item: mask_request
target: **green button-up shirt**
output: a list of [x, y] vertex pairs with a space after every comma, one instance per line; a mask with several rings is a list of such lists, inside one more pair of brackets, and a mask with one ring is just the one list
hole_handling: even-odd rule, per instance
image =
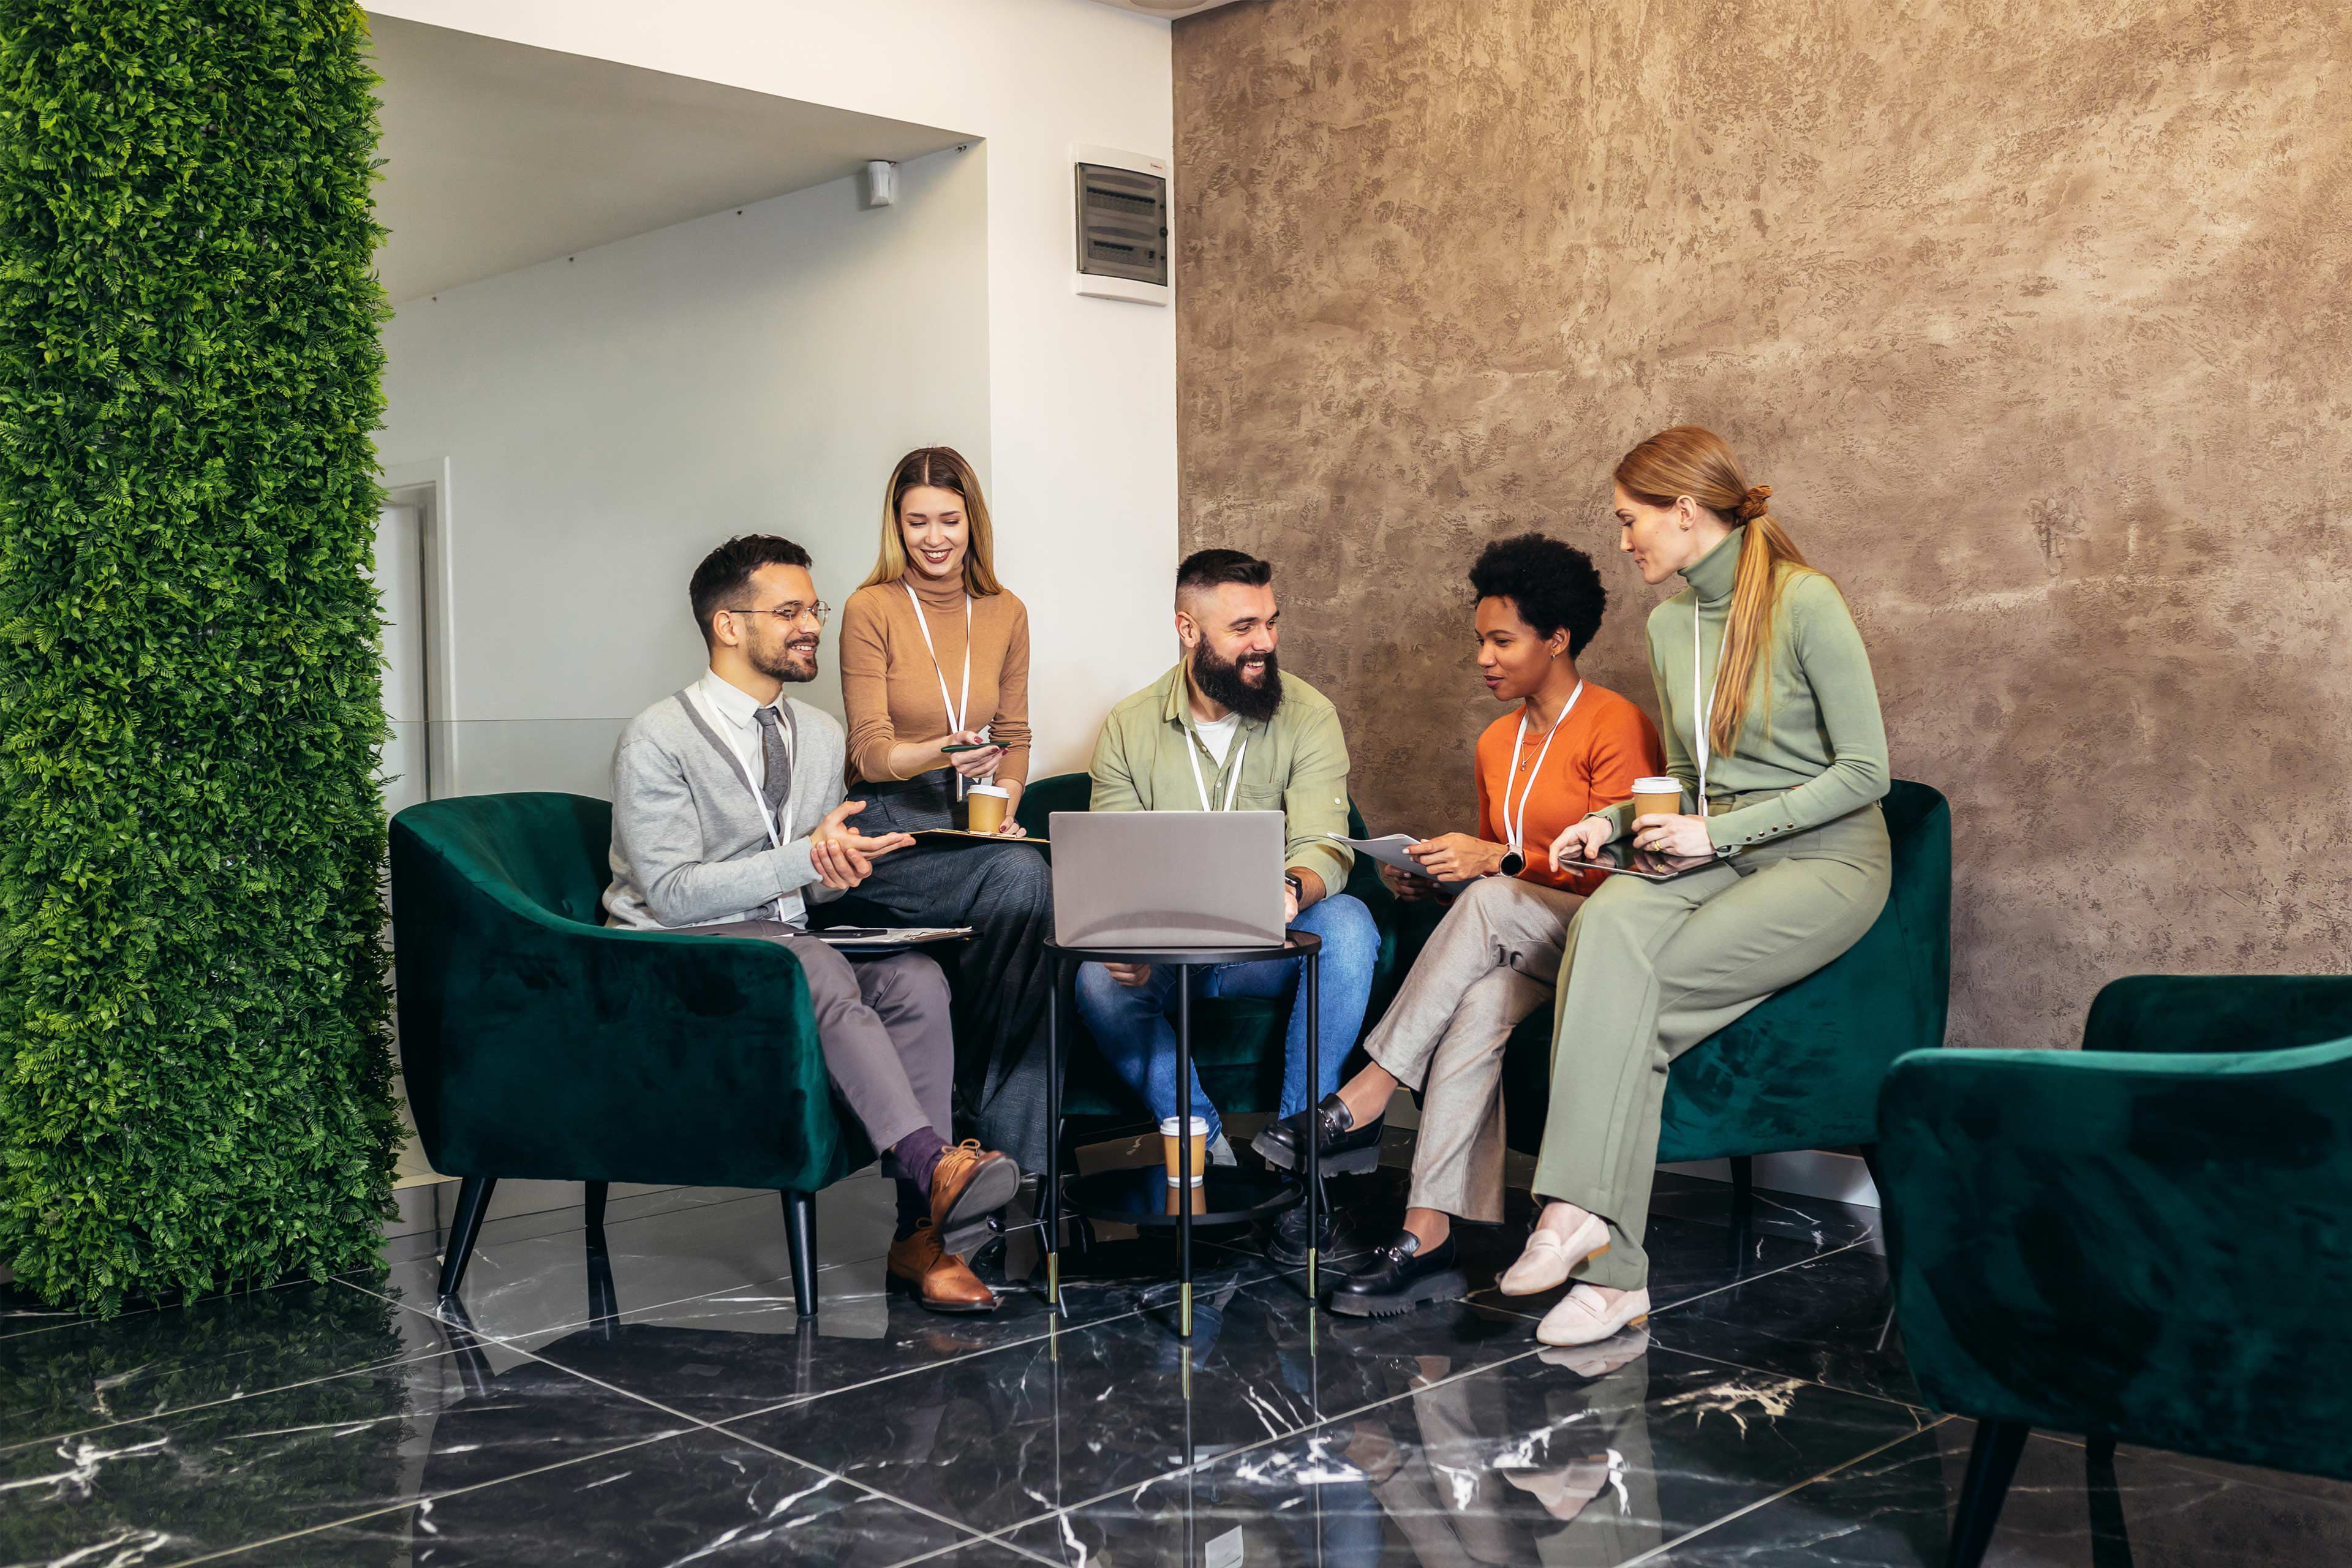
[[[1223, 809], [1232, 790], [1232, 809], [1285, 811], [1288, 869], [1315, 872], [1329, 895], [1342, 891], [1353, 862], [1353, 851], [1328, 836], [1347, 834], [1349, 759], [1339, 714], [1326, 697], [1295, 675], [1282, 675], [1282, 701], [1271, 721], [1242, 720], [1224, 764], [1219, 764], [1192, 728], [1184, 665], [1181, 662], [1152, 686], [1119, 702], [1107, 720], [1092, 762], [1091, 811]], [[1229, 773], [1237, 760], [1240, 765], [1237, 786]], [[1205, 783], [1210, 799], [1204, 804], [1200, 791]]]

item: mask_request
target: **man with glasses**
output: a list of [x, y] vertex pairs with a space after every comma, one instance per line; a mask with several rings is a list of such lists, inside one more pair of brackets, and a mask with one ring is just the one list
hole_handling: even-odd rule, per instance
[[949, 1142], [953, 1049], [946, 978], [930, 958], [907, 952], [854, 963], [808, 931], [807, 910], [860, 884], [877, 859], [911, 843], [906, 834], [862, 835], [850, 822], [865, 805], [845, 800], [845, 734], [837, 720], [782, 690], [814, 679], [826, 606], [816, 600], [807, 552], [783, 538], [756, 535], [731, 539], [705, 558], [691, 578], [688, 597], [710, 658], [702, 677], [631, 721], [613, 761], [613, 880], [603, 900], [610, 925], [772, 941], [801, 963], [827, 1070], [898, 1183], [899, 1220], [887, 1264], [890, 1279], [936, 1311], [989, 1312], [997, 1301], [965, 1261], [1022, 1177], [1003, 1153]]

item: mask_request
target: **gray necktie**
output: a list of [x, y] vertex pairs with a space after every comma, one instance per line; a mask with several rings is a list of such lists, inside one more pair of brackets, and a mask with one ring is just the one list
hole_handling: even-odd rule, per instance
[[769, 706], [758, 710], [755, 716], [761, 730], [763, 762], [762, 796], [772, 821], [776, 820], [790, 793], [792, 779], [792, 763], [789, 747], [781, 731], [781, 720], [776, 707]]

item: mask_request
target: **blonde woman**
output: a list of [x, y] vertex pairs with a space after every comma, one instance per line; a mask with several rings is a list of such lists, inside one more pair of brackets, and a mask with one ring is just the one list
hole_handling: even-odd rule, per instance
[[1868, 655], [1844, 599], [1830, 578], [1811, 568], [1769, 510], [1769, 486], [1749, 487], [1727, 445], [1707, 430], [1686, 426], [1662, 432], [1630, 451], [1613, 471], [1621, 545], [1652, 585], [1681, 574], [1688, 586], [1652, 612], [1646, 630], [1670, 772], [1683, 782], [1688, 812], [1633, 817], [1626, 802], [1565, 828], [1549, 849], [1554, 866], [1622, 839], [1667, 855], [1715, 857], [1720, 863], [1662, 884], [1612, 875], [1570, 922], [1559, 976], [1550, 1107], [1533, 1189], [1544, 1207], [1525, 1251], [1500, 1281], [1504, 1294], [1532, 1294], [1578, 1281], [1543, 1320], [1538, 1337], [1555, 1346], [1596, 1342], [1648, 1316], [1647, 1258], [1642, 1250], [1668, 1062], [1853, 946], [1877, 918], [1889, 891], [1890, 849], [1879, 803], [1889, 784], [1886, 740]]
[[[950, 447], [911, 451], [895, 466], [886, 487], [879, 555], [872, 574], [843, 607], [841, 656], [851, 796], [867, 803], [856, 824], [867, 835], [963, 826], [962, 802], [971, 784], [992, 780], [1008, 793], [1005, 837], [1021, 836], [1011, 816], [1025, 780], [1031, 738], [1028, 715], [1029, 636], [1025, 607], [994, 575], [991, 517], [972, 467]], [[1033, 1168], [1045, 1163], [1043, 1029], [1050, 978], [1040, 943], [1051, 934], [1050, 868], [1036, 847], [960, 839], [916, 839], [915, 847], [875, 864], [875, 874], [827, 910], [834, 923], [973, 926], [971, 941], [936, 951], [949, 969], [955, 1000], [958, 1110], [985, 1142]]]

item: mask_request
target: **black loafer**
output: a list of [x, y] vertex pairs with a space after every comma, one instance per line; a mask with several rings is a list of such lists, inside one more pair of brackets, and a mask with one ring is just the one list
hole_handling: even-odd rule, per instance
[[1401, 1231], [1394, 1240], [1376, 1249], [1368, 1261], [1332, 1290], [1328, 1305], [1334, 1314], [1370, 1317], [1397, 1316], [1421, 1306], [1464, 1299], [1467, 1293], [1466, 1277], [1459, 1267], [1457, 1247], [1452, 1236], [1427, 1253], [1421, 1253], [1419, 1239], [1409, 1231]]
[[[1277, 1263], [1293, 1268], [1306, 1262], [1306, 1215], [1303, 1203], [1287, 1207], [1277, 1215], [1267, 1239], [1266, 1255]], [[1318, 1253], [1327, 1257], [1333, 1254], [1339, 1226], [1328, 1205], [1318, 1213]]]
[[[1324, 1176], [1368, 1173], [1377, 1169], [1385, 1116], [1358, 1129], [1345, 1103], [1336, 1093], [1326, 1097], [1314, 1113], [1321, 1117], [1320, 1169]], [[1252, 1147], [1271, 1167], [1296, 1172], [1302, 1166], [1299, 1151], [1307, 1139], [1307, 1111], [1297, 1112], [1268, 1125], [1254, 1141]]]

